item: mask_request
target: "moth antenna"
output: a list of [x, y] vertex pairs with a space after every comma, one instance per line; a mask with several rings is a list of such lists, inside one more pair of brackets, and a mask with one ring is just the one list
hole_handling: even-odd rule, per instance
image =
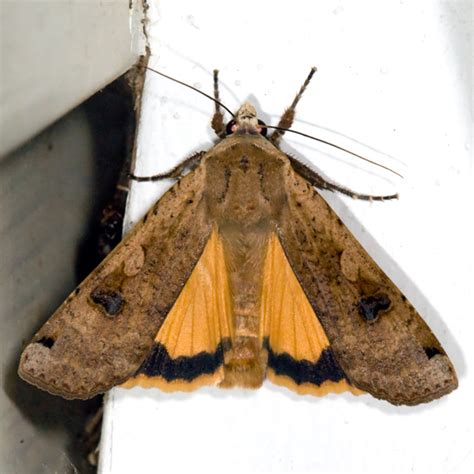
[[195, 91], [213, 101], [228, 112], [234, 118], [234, 114], [223, 104], [219, 101], [213, 97], [194, 87], [186, 83], [165, 74], [159, 71], [148, 66], [141, 66], [144, 68], [164, 77], [175, 82], [191, 89]]
[[312, 67], [307, 77], [293, 101], [289, 108], [286, 109], [279, 121], [278, 126], [272, 128], [276, 129], [268, 139], [277, 147], [286, 130], [290, 129], [293, 123], [295, 115], [296, 107], [313, 76], [317, 69], [316, 67]]
[[219, 88], [218, 79], [218, 74], [219, 72], [216, 68], [213, 72], [214, 88], [215, 110], [211, 123], [211, 125], [216, 134], [219, 138], [223, 138], [225, 135], [225, 127], [223, 119], [223, 114], [221, 113], [220, 106]]
[[[404, 177], [399, 173], [395, 171], [390, 168], [369, 159], [349, 150], [337, 145], [319, 138], [306, 134], [302, 132], [291, 129], [284, 129], [283, 132], [290, 132], [319, 142], [328, 145], [345, 152], [365, 161], [375, 165], [393, 173], [403, 179]], [[267, 128], [276, 129], [277, 131], [283, 128], [276, 126], [265, 125]]]

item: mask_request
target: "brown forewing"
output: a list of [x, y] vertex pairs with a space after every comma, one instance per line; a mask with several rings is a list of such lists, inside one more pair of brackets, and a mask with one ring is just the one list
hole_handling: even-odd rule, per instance
[[327, 334], [336, 357], [352, 384], [378, 398], [385, 399], [392, 403], [414, 405], [440, 397], [457, 387], [457, 378], [452, 364], [438, 341], [420, 316], [398, 289], [376, 264], [322, 198], [306, 180], [290, 169], [285, 182], [288, 199], [279, 224], [280, 238], [291, 265]]
[[155, 205], [125, 239], [69, 297], [34, 337], [22, 354], [19, 371], [21, 377], [43, 389], [66, 398], [89, 398], [124, 381], [134, 374], [150, 350], [155, 336], [202, 252], [210, 233], [211, 227], [202, 198], [204, 189], [203, 169], [198, 169], [174, 185]]

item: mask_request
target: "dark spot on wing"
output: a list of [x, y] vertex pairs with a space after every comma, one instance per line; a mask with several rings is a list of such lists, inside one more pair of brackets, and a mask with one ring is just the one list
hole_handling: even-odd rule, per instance
[[425, 354], [427, 355], [428, 359], [430, 359], [434, 357], [435, 355], [442, 354], [440, 350], [439, 350], [435, 347], [424, 347]]
[[124, 304], [124, 300], [121, 294], [117, 291], [113, 289], [107, 288], [101, 288], [99, 287], [92, 291], [90, 296], [92, 301], [103, 308], [107, 314], [111, 316], [115, 316], [120, 313], [122, 309]]
[[43, 337], [36, 342], [50, 349], [52, 348], [55, 342], [55, 341], [53, 338], [49, 337]]
[[373, 295], [366, 297], [360, 299], [358, 307], [360, 315], [364, 317], [367, 322], [371, 323], [375, 322], [378, 318], [380, 313], [388, 310], [391, 305], [391, 302], [387, 295], [383, 293], [379, 294]]

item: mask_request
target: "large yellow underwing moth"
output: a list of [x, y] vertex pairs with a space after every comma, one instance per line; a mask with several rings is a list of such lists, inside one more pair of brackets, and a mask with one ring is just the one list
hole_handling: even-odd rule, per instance
[[116, 249], [74, 291], [32, 339], [21, 356], [19, 374], [23, 379], [49, 392], [67, 398], [86, 399], [116, 386], [155, 386], [165, 390], [192, 390], [208, 383], [222, 387], [259, 387], [266, 377], [297, 392], [321, 395], [331, 392], [368, 392], [391, 403], [413, 405], [436, 399], [458, 387], [454, 367], [433, 333], [400, 291], [380, 269], [314, 188], [327, 189], [361, 199], [379, 201], [396, 197], [360, 195], [328, 181], [278, 148], [282, 135], [292, 125], [296, 105], [314, 73], [314, 68], [269, 138], [265, 137], [268, 127], [257, 119], [255, 108], [249, 102], [241, 106], [230, 123], [224, 125], [215, 72], [213, 128], [221, 139], [212, 149], [194, 155], [169, 173], [145, 179], [178, 178], [170, 190], [156, 203]]

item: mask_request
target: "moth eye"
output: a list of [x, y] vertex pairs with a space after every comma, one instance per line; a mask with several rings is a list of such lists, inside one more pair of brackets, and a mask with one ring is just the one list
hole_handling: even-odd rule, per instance
[[93, 302], [98, 305], [102, 307], [109, 316], [115, 316], [120, 313], [124, 304], [124, 299], [120, 293], [112, 289], [106, 289], [97, 288], [92, 291], [90, 296]]
[[265, 137], [267, 136], [267, 129], [266, 125], [263, 121], [259, 119], [258, 122], [259, 126], [261, 127], [260, 134]]
[[374, 295], [366, 297], [360, 299], [358, 307], [359, 309], [359, 314], [364, 317], [367, 322], [372, 323], [376, 321], [379, 317], [379, 313], [387, 310], [390, 308], [391, 302], [388, 296], [382, 293], [383, 294]]
[[236, 121], [234, 120], [232, 120], [228, 122], [226, 126], [226, 135], [232, 135], [230, 134], [234, 133], [234, 129], [233, 129], [236, 124]]

